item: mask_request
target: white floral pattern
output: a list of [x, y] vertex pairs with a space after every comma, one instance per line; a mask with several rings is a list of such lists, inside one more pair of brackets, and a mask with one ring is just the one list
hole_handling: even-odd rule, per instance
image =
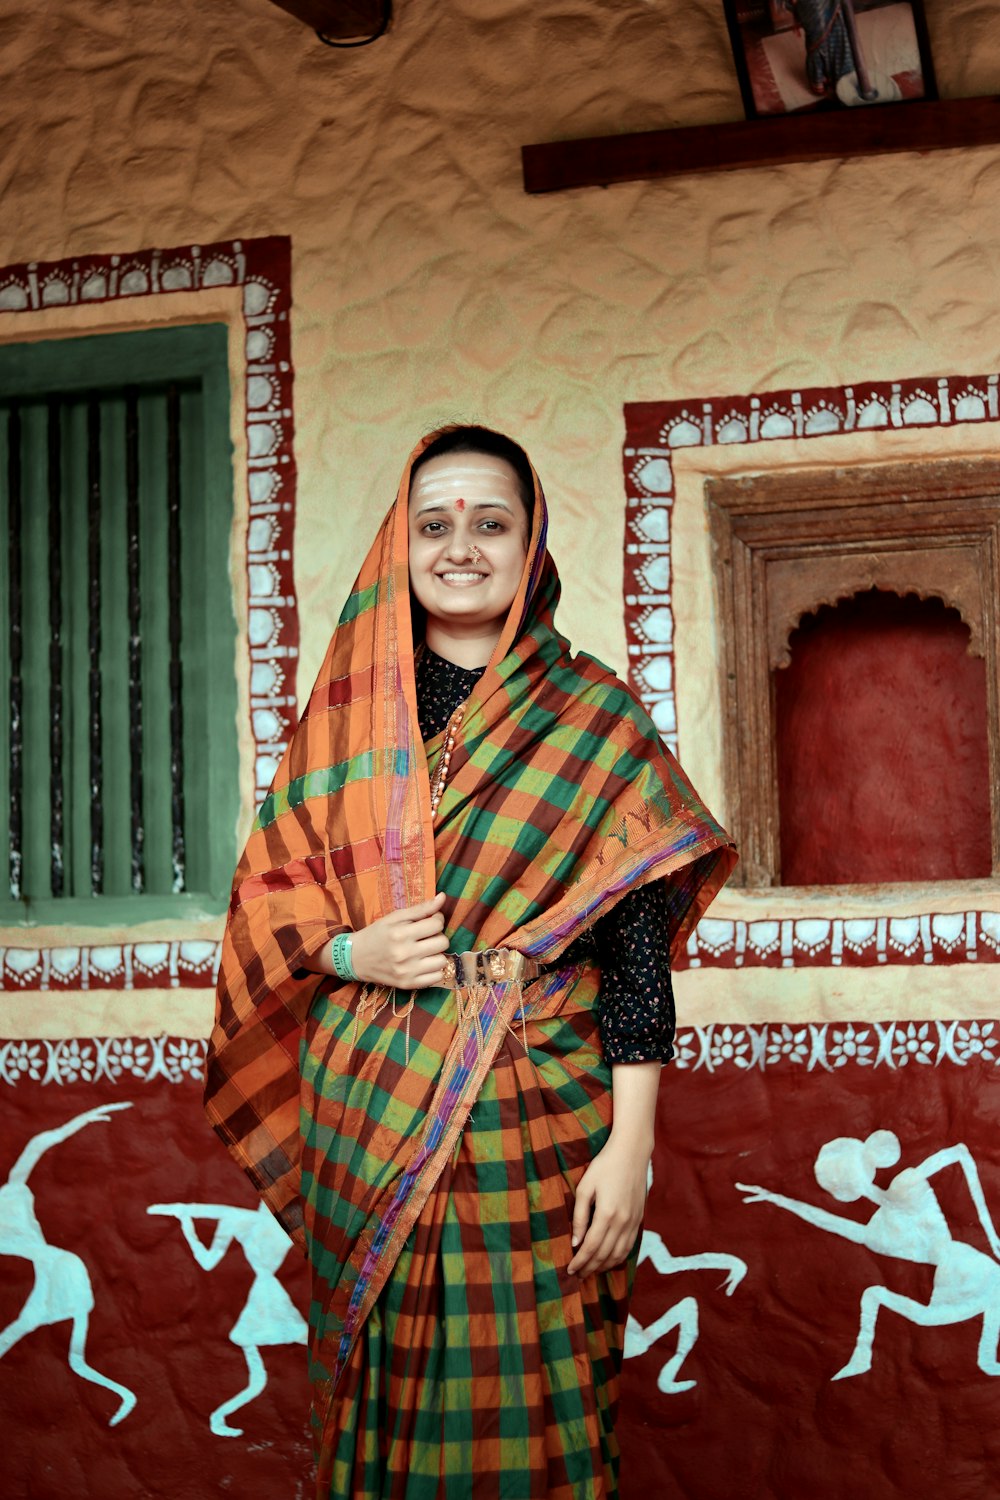
[[807, 1027], [793, 1028], [784, 1023], [780, 1027], [771, 1028], [767, 1045], [767, 1062], [772, 1065], [784, 1059], [797, 1064], [804, 1062], [810, 1054]]
[[124, 1073], [142, 1079], [151, 1057], [150, 1045], [146, 1040], [127, 1038], [110, 1038], [105, 1045], [105, 1068], [107, 1075], [117, 1081]]
[[995, 1062], [998, 1040], [994, 1035], [994, 1022], [982, 1023], [974, 1021], [966, 1024], [958, 1024], [955, 1029], [955, 1051], [962, 1062], [967, 1062], [977, 1059], [987, 1062]]
[[677, 1033], [672, 1067], [683, 1070], [702, 1070], [713, 1073], [735, 1068], [741, 1070], [797, 1067], [811, 1072], [883, 1066], [898, 1071], [913, 1062], [925, 1065], [1000, 1066], [1000, 1020], [953, 1020], [931, 1021], [806, 1023], [802, 1025], [717, 1023], [683, 1030]]
[[933, 1061], [933, 1041], [929, 1034], [929, 1022], [918, 1025], [911, 1022], [897, 1028], [892, 1045], [892, 1051], [898, 1067], [906, 1066], [911, 1060], [928, 1065]]
[[81, 1042], [77, 1037], [57, 1042], [54, 1056], [55, 1064], [62, 1082], [91, 1081], [95, 1075], [96, 1065], [96, 1046], [90, 1042]]
[[[717, 1023], [678, 1031], [672, 1067], [684, 1071], [722, 1072], [795, 1067], [810, 1072], [880, 1066], [899, 1071], [913, 1061], [926, 1065], [1000, 1067], [1000, 1020], [910, 1022], [766, 1024]], [[80, 1081], [118, 1083], [163, 1081], [174, 1084], [204, 1080], [207, 1044], [204, 1039], [153, 1037], [0, 1041], [0, 1083], [14, 1085], [35, 1082], [62, 1084]]]
[[871, 1066], [874, 1047], [867, 1041], [871, 1033], [870, 1028], [856, 1029], [852, 1022], [841, 1028], [833, 1028], [828, 1051], [830, 1061], [834, 1067], [838, 1068], [852, 1062], [860, 1066]]
[[15, 1085], [28, 1082], [63, 1085], [84, 1082], [135, 1083], [162, 1079], [172, 1084], [189, 1081], [200, 1082], [204, 1079], [207, 1044], [203, 1039], [171, 1038], [162, 1036], [153, 1038], [79, 1038], [0, 1042], [0, 1083]]
[[738, 1068], [745, 1069], [750, 1065], [749, 1053], [750, 1047], [749, 1036], [745, 1030], [725, 1025], [716, 1029], [709, 1047], [710, 1067], [715, 1068], [730, 1062]]

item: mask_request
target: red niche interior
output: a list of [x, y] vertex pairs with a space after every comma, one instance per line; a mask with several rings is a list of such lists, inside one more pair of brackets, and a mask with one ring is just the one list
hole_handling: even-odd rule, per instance
[[791, 664], [773, 673], [779, 794], [781, 881], [783, 885], [845, 884], [978, 878], [992, 873], [985, 662], [967, 652], [971, 633], [958, 614], [938, 599], [921, 599], [872, 589], [805, 617], [791, 636]]

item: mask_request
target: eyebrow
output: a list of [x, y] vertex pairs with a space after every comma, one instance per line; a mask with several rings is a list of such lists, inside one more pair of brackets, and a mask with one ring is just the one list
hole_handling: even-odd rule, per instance
[[[480, 511], [486, 509], [499, 508], [513, 515], [512, 509], [505, 501], [499, 500], [483, 501], [470, 504], [469, 509], [473, 511]], [[421, 515], [428, 511], [448, 510], [453, 507], [454, 501], [442, 501], [430, 501], [419, 508], [415, 515]]]

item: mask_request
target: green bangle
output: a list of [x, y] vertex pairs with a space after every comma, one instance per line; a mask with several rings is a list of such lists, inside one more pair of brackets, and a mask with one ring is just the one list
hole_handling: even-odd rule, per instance
[[335, 974], [342, 980], [357, 980], [358, 976], [355, 971], [351, 959], [351, 952], [352, 934], [341, 932], [333, 937], [331, 947], [331, 957]]

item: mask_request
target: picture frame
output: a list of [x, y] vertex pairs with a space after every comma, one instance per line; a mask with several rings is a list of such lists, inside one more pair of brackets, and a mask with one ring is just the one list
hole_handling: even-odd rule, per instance
[[937, 98], [937, 92], [922, 0], [722, 0], [747, 119], [759, 119]]

